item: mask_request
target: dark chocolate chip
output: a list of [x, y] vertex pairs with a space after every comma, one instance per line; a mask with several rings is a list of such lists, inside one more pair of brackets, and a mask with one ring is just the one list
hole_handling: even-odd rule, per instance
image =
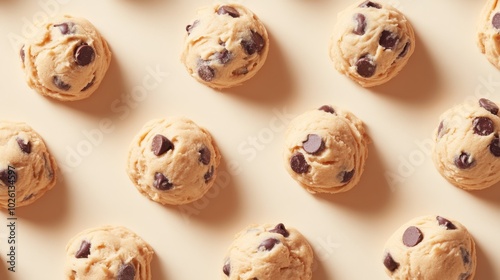
[[407, 42], [404, 47], [400, 54], [399, 53], [398, 58], [403, 58], [407, 54], [411, 44], [410, 42]]
[[94, 85], [96, 77], [95, 79], [95, 75], [92, 80], [80, 91], [82, 92], [88, 90], [90, 87]]
[[198, 152], [199, 152], [199, 159], [198, 159], [202, 164], [207, 165], [210, 163], [211, 158], [211, 154], [210, 150], [206, 147], [202, 147]]
[[366, 23], [366, 19], [364, 15], [359, 13], [356, 13], [354, 16], [354, 20], [356, 23], [356, 25], [354, 29], [353, 28], [353, 33], [357, 35], [361, 35], [365, 34]]
[[17, 173], [13, 170], [9, 169], [5, 169], [0, 171], [0, 179], [4, 184], [6, 186], [14, 185], [17, 181]]
[[83, 45], [78, 46], [76, 50], [75, 49], [74, 58], [76, 63], [81, 66], [85, 66], [89, 64], [93, 61], [95, 57], [95, 53], [94, 49], [90, 46], [86, 44], [81, 44]]
[[447, 219], [440, 216], [436, 216], [436, 220], [437, 220], [439, 225], [441, 226], [445, 226], [447, 230], [453, 230], [457, 229], [455, 225], [450, 221]]
[[23, 139], [19, 138], [16, 138], [16, 140], [22, 152], [27, 153], [25, 154], [30, 154], [31, 152], [31, 145], [30, 141], [26, 141], [26, 144]]
[[472, 126], [473, 124], [473, 129], [474, 133], [479, 135], [481, 136], [485, 136], [489, 135], [494, 132], [494, 124], [492, 120], [490, 118], [486, 117], [476, 117], [473, 121]]
[[75, 257], [78, 258], [88, 258], [89, 254], [90, 256], [90, 251], [91, 245], [90, 243], [84, 240], [83, 240], [78, 251], [75, 253]]
[[186, 30], [189, 36], [191, 33], [192, 29], [196, 27], [199, 23], [199, 20], [195, 20], [192, 24], [186, 26]]
[[252, 31], [250, 33], [250, 38], [241, 41], [241, 44], [247, 55], [252, 55], [259, 52], [264, 48], [265, 44], [264, 39], [259, 33]]
[[269, 251], [273, 249], [275, 245], [280, 243], [281, 242], [277, 239], [273, 238], [270, 238], [265, 240], [259, 245], [258, 249], [260, 250], [264, 250]]
[[388, 49], [393, 50], [396, 46], [399, 41], [399, 37], [395, 34], [390, 31], [384, 30], [384, 32], [383, 30], [379, 39], [379, 45], [383, 47], [384, 49]]
[[405, 231], [402, 238], [403, 244], [407, 246], [408, 247], [413, 247], [419, 244], [423, 239], [423, 235], [421, 231], [416, 227], [414, 226], [409, 226]]
[[492, 24], [494, 28], [499, 29], [500, 29], [500, 13], [497, 12], [492, 18]]
[[475, 164], [475, 160], [471, 158], [470, 154], [466, 153], [467, 152], [462, 152], [460, 155], [455, 158], [454, 162], [457, 167], [461, 169], [467, 169], [471, 167]]
[[444, 135], [443, 131], [444, 125], [442, 120], [439, 124], [438, 128], [437, 137], [440, 138]]
[[466, 266], [470, 265], [471, 261], [470, 255], [469, 251], [464, 248], [465, 247], [460, 247], [461, 254], [462, 258], [463, 264]]
[[495, 115], [497, 115], [499, 111], [499, 109], [498, 105], [490, 100], [485, 98], [481, 98], [480, 100], [479, 98], [479, 105], [483, 108]]
[[204, 179], [206, 184], [207, 183], [212, 179], [214, 172], [214, 168], [212, 165], [209, 170], [204, 174]]
[[365, 78], [369, 78], [374, 75], [374, 74], [376, 70], [376, 66], [372, 60], [365, 56], [359, 59], [356, 63], [356, 70], [359, 75]]
[[232, 54], [226, 49], [225, 49], [221, 52], [219, 52], [215, 53], [215, 57], [219, 63], [223, 64], [227, 64], [232, 58]]
[[308, 172], [309, 168], [310, 167], [305, 158], [303, 154], [299, 153], [295, 153], [291, 158], [290, 160], [290, 164], [293, 171], [299, 174], [305, 173]]
[[207, 65], [200, 65], [198, 69], [198, 76], [203, 80], [207, 82], [209, 82], [215, 78], [215, 70], [209, 66]]
[[217, 12], [217, 14], [222, 15], [226, 14], [234, 18], [238, 18], [240, 15], [238, 11], [233, 7], [225, 5], [221, 6], [220, 6]]
[[279, 224], [275, 226], [276, 227], [268, 232], [270, 232], [277, 233], [283, 235], [284, 237], [288, 237], [289, 235], [289, 233], [285, 227], [283, 223], [279, 223]]
[[58, 27], [61, 33], [61, 34], [66, 35], [70, 33], [70, 24], [66, 23], [63, 23], [59, 24], [55, 24], [54, 27]]
[[25, 54], [24, 45], [23, 45], [20, 50], [20, 56], [22, 60], [23, 64], [25, 60]]
[[321, 136], [320, 136], [316, 134], [311, 134], [307, 135], [307, 140], [303, 142], [303, 148], [307, 153], [312, 154], [318, 154], [324, 150], [325, 146], [325, 144]]
[[61, 90], [66, 91], [68, 91], [71, 87], [72, 86], [68, 84], [63, 81], [62, 81], [61, 77], [57, 76], [53, 76], [53, 80], [52, 80], [54, 85]]
[[494, 139], [491, 142], [489, 146], [489, 149], [492, 154], [496, 157], [500, 157], [500, 140], [497, 134]]
[[336, 114], [334, 109], [332, 109], [334, 108], [328, 105], [324, 105], [322, 106], [318, 109], [331, 114]]
[[223, 272], [226, 276], [230, 276], [231, 267], [230, 265], [230, 261], [228, 261], [230, 260], [226, 261], [222, 268]]
[[173, 189], [173, 184], [169, 182], [168, 178], [164, 177], [166, 176], [159, 172], [156, 172], [154, 177], [154, 181], [153, 186], [159, 190], [163, 191], [170, 190], [172, 187]]
[[355, 172], [354, 168], [353, 170], [349, 171], [344, 171], [341, 173], [341, 177], [342, 179], [341, 183], [346, 183], [350, 181], [352, 179]]
[[386, 268], [390, 271], [393, 272], [399, 267], [399, 263], [396, 262], [392, 257], [390, 253], [387, 253], [384, 258], [383, 263]]
[[249, 72], [247, 67], [243, 66], [245, 67], [241, 67], [233, 71], [232, 74], [237, 76], [242, 75], [244, 75], [248, 73]]
[[173, 144], [169, 139], [162, 135], [158, 134], [156, 134], [153, 138], [151, 146], [151, 150], [156, 156], [160, 156], [164, 154], [170, 150], [171, 150], [175, 149]]
[[359, 5], [359, 7], [366, 8], [370, 7], [378, 9], [381, 9], [381, 5], [380, 5], [377, 3], [370, 1], [367, 1], [363, 2], [363, 3]]
[[126, 264], [122, 264], [117, 273], [117, 280], [134, 280], [135, 278], [136, 271], [134, 266], [132, 263], [128, 263]]

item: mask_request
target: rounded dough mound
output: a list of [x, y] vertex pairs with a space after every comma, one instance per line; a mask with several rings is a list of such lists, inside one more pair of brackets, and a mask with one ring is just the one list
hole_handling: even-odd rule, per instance
[[36, 35], [26, 41], [20, 52], [23, 67], [28, 85], [43, 96], [48, 96], [61, 101], [73, 101], [88, 98], [99, 86], [103, 79], [111, 61], [111, 53], [105, 40], [93, 25], [87, 19], [65, 16], [40, 25]]
[[368, 145], [370, 141], [364, 128], [362, 121], [351, 113], [334, 106], [325, 105], [318, 109], [308, 111], [293, 119], [288, 126], [285, 136], [284, 162], [286, 170], [298, 183], [311, 193], [335, 193], [348, 191], [358, 183], [363, 172], [368, 153]]
[[[49, 152], [41, 136], [28, 125], [20, 122], [0, 121], [0, 207], [7, 208], [12, 206], [13, 198], [15, 201], [15, 207], [21, 207], [32, 203], [41, 197], [56, 184], [58, 172], [58, 167], [54, 159]], [[15, 189], [15, 198], [10, 196], [13, 192]]]
[[412, 26], [402, 13], [390, 5], [385, 3], [372, 1], [358, 1], [338, 14], [330, 45], [330, 56], [336, 69], [364, 87], [376, 86], [387, 82], [397, 75], [407, 63], [415, 48], [415, 36]]
[[269, 47], [269, 41], [266, 28], [256, 15], [248, 9], [240, 4], [233, 3], [231, 4], [216, 4], [199, 10], [196, 19], [186, 27], [187, 33], [184, 44], [184, 48], [181, 59], [187, 70], [196, 80], [208, 86], [221, 89], [236, 86], [253, 77], [263, 65], [267, 58]]
[[489, 62], [499, 69], [500, 69], [500, 8], [498, 5], [498, 1], [494, 0], [488, 0], [485, 5], [481, 13], [478, 25], [477, 38], [477, 44], [481, 52], [485, 55]]
[[199, 199], [211, 188], [215, 181], [221, 157], [218, 149], [209, 132], [188, 119], [181, 117], [172, 117], [174, 118], [152, 120], [146, 123], [134, 139], [130, 146], [128, 159], [127, 172], [130, 178], [140, 192], [152, 200], [164, 204], [178, 205], [188, 203]]
[[313, 250], [303, 235], [295, 229], [291, 228], [287, 228], [282, 224], [275, 225], [265, 224], [263, 225], [251, 225], [237, 234], [234, 240], [228, 250], [222, 269], [222, 279], [239, 280], [251, 280], [255, 279], [264, 280], [308, 280], [312, 279]]

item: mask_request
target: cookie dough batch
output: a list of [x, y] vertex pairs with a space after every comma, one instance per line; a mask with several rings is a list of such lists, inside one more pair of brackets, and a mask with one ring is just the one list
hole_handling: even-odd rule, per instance
[[386, 243], [382, 262], [385, 268], [386, 273], [393, 279], [414, 279], [437, 280], [451, 279], [458, 280], [470, 280], [474, 279], [476, 267], [476, 252], [474, 240], [465, 227], [457, 221], [440, 216], [429, 215], [425, 216], [417, 217], [409, 221], [396, 230]]
[[415, 48], [415, 36], [412, 26], [403, 14], [395, 8], [385, 2], [371, 1], [358, 1], [339, 13], [333, 32], [330, 45], [330, 56], [336, 69], [343, 74], [364, 87], [376, 86], [387, 82], [397, 75], [407, 63]]
[[[28, 125], [22, 122], [0, 121], [0, 207], [7, 209], [24, 206], [32, 203], [41, 197], [49, 190], [53, 188], [56, 183], [58, 175], [58, 167], [54, 159], [48, 150], [41, 136]], [[14, 198], [11, 194], [15, 194]]]
[[336, 193], [348, 191], [358, 183], [363, 172], [368, 153], [368, 145], [370, 141], [361, 120], [351, 113], [336, 106], [324, 105], [319, 108], [305, 112], [291, 121], [285, 135], [284, 165], [290, 176], [308, 191], [312, 193]]
[[241, 84], [255, 75], [265, 63], [269, 49], [269, 40], [266, 28], [256, 15], [247, 8], [239, 4], [233, 3], [231, 4], [216, 4], [199, 10], [197, 16], [186, 28], [186, 36], [181, 60], [190, 75], [200, 82], [208, 86], [219, 89], [233, 87]]
[[87, 19], [68, 16], [64, 16], [38, 26], [38, 31], [35, 36], [27, 40], [20, 50], [20, 56], [27, 83], [30, 87], [40, 94], [62, 101], [73, 101], [87, 98], [98, 88], [104, 77], [111, 60], [111, 53], [105, 40], [93, 25]]

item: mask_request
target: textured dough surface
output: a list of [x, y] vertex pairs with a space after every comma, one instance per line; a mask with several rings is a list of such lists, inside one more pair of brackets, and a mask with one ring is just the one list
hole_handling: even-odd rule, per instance
[[[464, 226], [457, 221], [446, 219], [454, 225], [455, 229], [449, 228], [446, 225], [440, 224], [436, 216], [429, 215], [415, 218], [409, 221], [396, 230], [393, 235], [389, 238], [386, 244], [383, 258], [385, 264], [388, 254], [389, 254], [398, 267], [392, 272], [386, 267], [386, 272], [392, 279], [403, 280], [470, 280], [474, 279], [476, 264], [476, 256], [475, 243], [472, 237]], [[421, 242], [412, 247], [403, 244], [403, 236], [409, 227], [415, 227], [419, 229], [423, 236]]]
[[[234, 3], [224, 5], [219, 3], [199, 10], [196, 17], [187, 28], [187, 34], [185, 39], [183, 52], [180, 58], [190, 75], [203, 84], [215, 88], [227, 88], [239, 85], [254, 76], [265, 63], [269, 48], [269, 40], [266, 28], [257, 16], [251, 11], [242, 5]], [[229, 13], [220, 14], [219, 9], [224, 6], [229, 6], [236, 10]]]
[[[82, 231], [73, 237], [68, 243], [66, 247], [66, 264], [65, 279], [70, 280], [85, 280], [89, 279], [110, 280], [150, 280], [152, 276], [150, 266], [154, 253], [153, 249], [140, 237], [125, 227], [117, 226], [102, 226], [104, 227], [93, 228]], [[89, 250], [81, 249], [84, 243], [90, 244]]]
[[[166, 119], [157, 119], [148, 121], [136, 136], [130, 146], [128, 159], [127, 172], [131, 180], [140, 192], [154, 201], [164, 204], [176, 205], [189, 203], [201, 198], [211, 187], [215, 181], [221, 157], [218, 148], [208, 131], [200, 127], [192, 121], [183, 117], [174, 117]], [[152, 150], [153, 141], [156, 135], [162, 135], [171, 141], [173, 148], [158, 156]], [[162, 190], [154, 185], [157, 178], [157, 173], [163, 174], [170, 184]]]
[[[477, 35], [477, 44], [481, 52], [485, 55], [489, 62], [499, 69], [500, 69], [500, 9], [498, 6], [498, 0], [488, 0], [483, 8], [479, 19]], [[497, 17], [495, 21], [493, 19]]]
[[20, 122], [0, 121], [0, 206], [4, 208], [8, 208], [9, 198], [9, 186], [15, 186], [15, 206], [18, 207], [30, 204], [38, 199], [49, 190], [53, 188], [57, 181], [58, 167], [54, 159], [49, 152], [41, 136], [28, 125]]
[[[276, 232], [269, 232], [274, 229], [277, 225], [265, 224], [263, 225], [251, 225], [237, 234], [229, 248], [223, 265], [222, 279], [241, 280], [250, 280], [254, 279], [265, 280], [307, 280], [312, 279], [313, 250], [303, 235], [295, 229], [291, 228], [284, 228], [289, 235], [286, 238], [283, 234]], [[267, 248], [261, 244], [267, 242]], [[269, 239], [275, 240], [270, 244]]]
[[[289, 174], [301, 185], [311, 193], [335, 193], [348, 191], [358, 183], [363, 172], [368, 153], [368, 145], [370, 141], [363, 124], [358, 118], [351, 113], [336, 106], [324, 105], [331, 109], [334, 113], [318, 109], [308, 111], [293, 119], [288, 126], [285, 136], [284, 165]], [[321, 147], [315, 154], [307, 150], [306, 146], [311, 134], [321, 137]], [[300, 167], [305, 167], [297, 170], [296, 164], [298, 157], [303, 157]]]
[[330, 45], [330, 56], [336, 69], [364, 87], [370, 87], [386, 83], [397, 75], [407, 63], [415, 48], [415, 37], [413, 29], [410, 23], [402, 13], [390, 5], [380, 1], [358, 1], [338, 14]]
[[[47, 96], [63, 101], [72, 101], [87, 98], [98, 88], [103, 79], [111, 61], [111, 53], [105, 40], [93, 25], [87, 19], [65, 16], [38, 26], [38, 32], [34, 37], [27, 40], [21, 51], [21, 57], [27, 83], [30, 87], [42, 95]], [[85, 59], [82, 53], [80, 59], [76, 59], [77, 50], [85, 44], [93, 49], [93, 57], [89, 54]]]

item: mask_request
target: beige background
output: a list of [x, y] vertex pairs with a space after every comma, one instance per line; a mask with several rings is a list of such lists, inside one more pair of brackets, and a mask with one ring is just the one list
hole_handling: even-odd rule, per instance
[[[109, 0], [105, 1], [51, 0], [24, 1], [0, 0], [0, 118], [29, 122], [42, 136], [64, 171], [55, 188], [34, 204], [17, 210], [18, 263], [16, 273], [6, 273], [6, 212], [0, 211], [0, 279], [61, 279], [66, 242], [80, 230], [105, 224], [123, 225], [136, 232], [152, 245], [156, 252], [153, 264], [153, 279], [218, 279], [226, 250], [234, 234], [250, 223], [281, 222], [299, 229], [308, 239], [315, 250], [317, 262], [313, 279], [321, 280], [386, 279], [381, 260], [384, 243], [397, 227], [413, 217], [425, 214], [437, 214], [458, 220], [468, 227], [478, 244], [478, 280], [500, 279], [500, 219], [500, 186], [477, 192], [470, 193], [451, 186], [435, 170], [429, 156], [429, 140], [440, 113], [456, 103], [484, 96], [500, 102], [500, 74], [479, 52], [475, 44], [475, 25], [484, 1], [456, 0], [390, 0], [412, 21], [417, 37], [416, 50], [403, 72], [388, 84], [371, 89], [363, 89], [335, 71], [329, 59], [327, 48], [337, 13], [352, 1], [302, 0], [240, 0], [263, 20], [270, 34], [271, 47], [268, 59], [260, 73], [241, 87], [218, 92], [201, 85], [189, 76], [179, 60], [186, 25], [194, 18], [196, 8], [213, 1], [159, 0]], [[130, 182], [124, 170], [128, 146], [135, 133], [148, 119], [183, 114], [210, 130], [220, 147], [224, 159], [220, 177], [215, 187], [202, 201], [183, 207], [164, 207], [140, 195]], [[72, 103], [56, 102], [38, 95], [26, 86], [21, 69], [15, 37], [30, 35], [30, 25], [35, 19], [63, 13], [86, 17], [95, 24], [109, 42], [114, 56], [108, 73], [100, 88], [90, 99]], [[286, 173], [281, 158], [284, 127], [294, 115], [327, 103], [333, 103], [351, 111], [364, 121], [373, 140], [365, 172], [359, 185], [347, 193], [335, 195], [311, 195], [299, 187]], [[145, 78], [157, 84], [146, 89], [142, 86]], [[387, 176], [398, 176], [399, 181], [388, 181]], [[150, 76], [155, 68], [161, 75]]]

